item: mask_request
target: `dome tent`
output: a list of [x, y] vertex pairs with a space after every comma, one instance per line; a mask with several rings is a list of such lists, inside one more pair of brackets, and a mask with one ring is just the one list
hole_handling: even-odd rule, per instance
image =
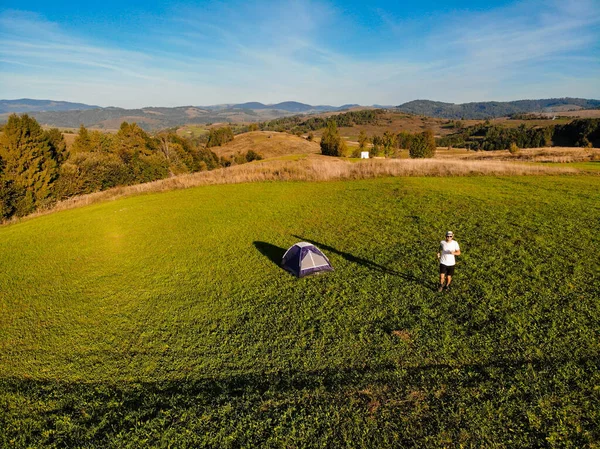
[[295, 244], [287, 250], [282, 259], [281, 266], [283, 268], [299, 278], [312, 274], [321, 272], [334, 271], [327, 257], [316, 247], [312, 243], [300, 242]]

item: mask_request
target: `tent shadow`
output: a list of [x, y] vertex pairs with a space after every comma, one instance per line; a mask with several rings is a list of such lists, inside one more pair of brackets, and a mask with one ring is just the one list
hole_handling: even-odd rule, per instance
[[320, 249], [335, 253], [339, 255], [350, 262], [356, 263], [365, 267], [385, 273], [397, 276], [409, 282], [415, 283], [429, 289], [433, 288], [436, 284], [424, 279], [417, 277], [410, 273], [403, 273], [386, 267], [369, 260], [355, 256], [349, 253], [338, 250], [337, 249], [320, 242], [304, 237], [293, 235], [298, 239], [309, 242], [315, 245]]
[[276, 265], [280, 267], [283, 256], [287, 250], [285, 249], [266, 242], [260, 241], [254, 241], [253, 243], [256, 248], [259, 252], [270, 260]]

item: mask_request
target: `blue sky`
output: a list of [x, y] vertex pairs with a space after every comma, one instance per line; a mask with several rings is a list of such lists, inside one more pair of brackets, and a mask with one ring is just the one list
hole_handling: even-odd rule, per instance
[[165, 3], [146, 1], [61, 2], [4, 0], [0, 6], [0, 99], [32, 98], [63, 100], [122, 107], [201, 105], [255, 101], [270, 103], [292, 100], [308, 103], [340, 105], [347, 103], [397, 105], [417, 98], [457, 102], [563, 97], [600, 98], [600, 0], [533, 1], [403, 2], [323, 1], [317, 0], [173, 2]]

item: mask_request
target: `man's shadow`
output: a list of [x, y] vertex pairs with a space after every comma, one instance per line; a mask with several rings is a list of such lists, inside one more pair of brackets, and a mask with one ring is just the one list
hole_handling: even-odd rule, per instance
[[313, 244], [320, 249], [337, 254], [350, 262], [358, 264], [368, 268], [388, 274], [397, 276], [409, 282], [415, 283], [427, 288], [432, 288], [433, 283], [421, 278], [419, 278], [409, 273], [404, 273], [397, 271], [363, 258], [358, 257], [346, 252], [341, 251], [323, 243], [310, 239], [296, 235], [294, 237]]

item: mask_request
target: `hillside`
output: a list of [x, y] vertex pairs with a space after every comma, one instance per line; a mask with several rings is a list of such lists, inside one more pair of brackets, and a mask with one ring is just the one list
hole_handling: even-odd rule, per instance
[[412, 114], [451, 119], [483, 119], [503, 117], [521, 113], [534, 113], [583, 109], [593, 109], [600, 108], [600, 100], [595, 100], [575, 98], [553, 98], [555, 99], [521, 100], [509, 102], [477, 102], [460, 104], [446, 103], [427, 100], [416, 100], [397, 106], [398, 110]]
[[226, 144], [220, 147], [213, 147], [210, 149], [220, 156], [231, 156], [237, 153], [245, 153], [251, 150], [259, 154], [264, 158], [270, 158], [291, 155], [314, 154], [320, 153], [320, 147], [318, 143], [314, 142], [310, 142], [303, 138], [285, 133], [256, 131], [242, 134], [235, 137], [233, 141]]
[[[597, 323], [600, 317], [597, 281], [599, 176], [392, 178], [337, 182], [279, 182], [209, 186], [115, 200], [0, 227], [0, 422], [0, 447], [365, 447], [504, 447], [509, 440], [522, 447], [570, 446], [591, 448], [598, 439], [600, 360]], [[284, 251], [297, 241], [312, 241], [328, 256], [336, 272], [298, 280], [278, 267]], [[437, 245], [445, 230], [453, 229], [462, 249], [452, 291], [436, 294]]]
[[100, 106], [89, 105], [80, 103], [74, 103], [63, 101], [46, 100], [24, 99], [19, 99], [15, 100], [0, 100], [0, 114], [11, 113], [37, 112], [50, 111], [62, 111], [81, 110], [96, 109]]

